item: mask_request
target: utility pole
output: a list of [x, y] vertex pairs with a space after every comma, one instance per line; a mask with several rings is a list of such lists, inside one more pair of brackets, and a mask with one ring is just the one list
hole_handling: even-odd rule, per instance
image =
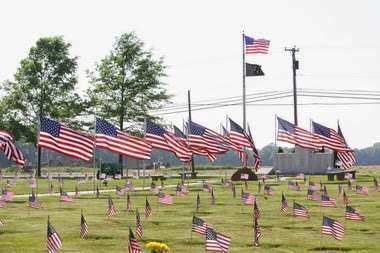
[[294, 123], [297, 127], [298, 123], [297, 108], [297, 95], [296, 76], [296, 70], [299, 69], [299, 63], [297, 59], [296, 61], [295, 53], [300, 51], [299, 50], [295, 45], [293, 48], [285, 48], [285, 51], [291, 52], [292, 56], [292, 61], [293, 79], [293, 90], [294, 108]]
[[[191, 101], [190, 90], [188, 90], [188, 116], [189, 120], [188, 121], [187, 134], [187, 138], [189, 138], [190, 131], [191, 127], [192, 120], [191, 119]], [[195, 172], [194, 159], [194, 155], [192, 155], [191, 160], [191, 170], [192, 176], [190, 177], [195, 178], [196, 176]]]

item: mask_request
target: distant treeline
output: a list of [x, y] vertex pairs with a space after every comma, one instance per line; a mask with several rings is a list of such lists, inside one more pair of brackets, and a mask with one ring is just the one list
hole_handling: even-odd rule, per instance
[[[43, 167], [49, 164], [51, 166], [81, 166], [92, 167], [94, 162], [85, 162], [69, 158], [51, 151], [43, 151], [42, 158]], [[380, 165], [380, 142], [373, 145], [373, 146], [361, 149], [355, 149], [358, 165]], [[224, 155], [218, 156], [217, 160], [213, 162], [208, 161], [206, 157], [195, 156], [195, 163], [199, 165], [220, 166], [240, 166], [241, 163], [236, 152], [229, 152]], [[172, 153], [155, 150], [152, 154], [152, 159], [144, 164], [151, 166], [154, 162], [172, 166], [180, 166], [181, 164]], [[275, 149], [273, 142], [260, 149], [259, 151], [263, 166], [271, 166]], [[97, 164], [104, 163], [118, 163], [118, 156], [114, 154], [105, 151], [97, 150], [96, 155], [96, 160]], [[36, 148], [30, 144], [21, 144], [17, 145], [21, 148], [27, 157], [29, 162], [29, 167], [36, 167]], [[124, 167], [136, 168], [142, 166], [142, 162], [140, 161], [129, 159], [124, 159]], [[3, 168], [13, 166], [2, 154], [0, 160], [0, 167]], [[282, 147], [280, 150], [286, 153], [294, 152], [294, 149]], [[249, 164], [252, 165], [253, 161], [249, 159]]]

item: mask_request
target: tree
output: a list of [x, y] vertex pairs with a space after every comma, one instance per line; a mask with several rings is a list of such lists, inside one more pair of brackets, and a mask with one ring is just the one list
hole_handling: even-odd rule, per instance
[[[35, 144], [37, 134], [39, 117], [46, 116], [54, 118], [72, 125], [79, 123], [74, 123], [73, 118], [78, 115], [84, 110], [85, 106], [78, 94], [74, 93], [75, 86], [77, 83], [76, 71], [77, 65], [77, 57], [71, 57], [69, 53], [70, 44], [65, 42], [62, 37], [42, 37], [36, 43], [36, 45], [31, 48], [27, 57], [21, 61], [20, 66], [14, 76], [14, 81], [7, 80], [3, 84], [2, 89], [6, 94], [1, 105], [2, 120], [0, 124], [5, 126], [17, 134], [17, 138], [22, 138], [27, 141]], [[40, 176], [40, 160], [41, 150], [38, 148], [38, 158], [37, 175]]]
[[[145, 117], [153, 118], [149, 114], [149, 110], [160, 108], [170, 97], [167, 92], [161, 79], [166, 76], [163, 62], [163, 58], [154, 59], [151, 51], [144, 50], [144, 43], [133, 33], [126, 33], [118, 37], [109, 55], [103, 58], [100, 63], [96, 64], [95, 71], [88, 72], [91, 85], [87, 92], [92, 105], [95, 109], [97, 115], [109, 119], [117, 124], [121, 131], [125, 131], [125, 122], [142, 122]], [[119, 165], [122, 173], [123, 156], [119, 155]]]

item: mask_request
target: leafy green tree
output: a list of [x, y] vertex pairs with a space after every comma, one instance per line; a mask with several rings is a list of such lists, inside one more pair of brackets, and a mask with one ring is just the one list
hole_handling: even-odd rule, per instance
[[[3, 99], [0, 109], [2, 119], [0, 124], [17, 134], [17, 138], [23, 138], [26, 142], [36, 143], [38, 124], [38, 120], [40, 116], [48, 116], [73, 125], [75, 116], [79, 115], [84, 110], [85, 105], [79, 95], [74, 92], [75, 86], [77, 83], [76, 71], [77, 65], [77, 57], [71, 57], [69, 52], [70, 44], [65, 42], [62, 37], [43, 37], [38, 40], [35, 45], [31, 48], [27, 57], [21, 61], [20, 66], [14, 76], [14, 81], [7, 80], [3, 83], [2, 88], [6, 95]], [[37, 174], [40, 176], [40, 160], [39, 158]], [[40, 148], [38, 152], [40, 158]]]
[[[167, 92], [161, 79], [166, 76], [165, 69], [162, 58], [155, 59], [151, 51], [144, 50], [144, 43], [133, 33], [126, 33], [118, 37], [110, 53], [106, 56], [95, 66], [95, 70], [89, 73], [91, 86], [87, 92], [93, 107], [98, 115], [116, 123], [121, 130], [125, 130], [125, 123], [130, 122], [142, 122], [145, 117], [153, 118], [149, 114], [149, 110], [160, 108], [170, 97]], [[123, 157], [119, 155], [119, 165], [122, 171]]]

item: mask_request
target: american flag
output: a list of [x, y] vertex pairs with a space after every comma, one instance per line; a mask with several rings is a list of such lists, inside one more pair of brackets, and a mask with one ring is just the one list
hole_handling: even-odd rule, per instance
[[96, 197], [99, 198], [100, 194], [99, 188], [97, 185], [96, 190]]
[[186, 186], [182, 184], [178, 183], [177, 185], [176, 192], [176, 196], [182, 197], [186, 197], [187, 196], [189, 191], [188, 190]]
[[241, 195], [241, 203], [245, 205], [252, 205], [254, 204], [256, 199], [255, 196], [248, 192], [244, 192], [242, 188]]
[[210, 193], [212, 189], [212, 187], [207, 181], [203, 181], [202, 186], [202, 188], [204, 192], [208, 192]]
[[116, 195], [121, 196], [125, 195], [125, 189], [122, 189], [120, 186], [116, 185], [116, 187], [115, 191]]
[[253, 244], [254, 246], [258, 246], [259, 244], [259, 238], [260, 238], [262, 234], [261, 229], [258, 223], [258, 219], [254, 218], [253, 233]]
[[223, 136], [210, 129], [193, 122], [190, 122], [189, 125], [189, 138], [188, 136], [189, 145], [206, 151], [212, 154], [223, 154], [233, 148], [229, 143], [229, 141]]
[[3, 130], [0, 130], [0, 151], [4, 152], [4, 154], [7, 158], [8, 160], [13, 161], [17, 164], [23, 166], [25, 165], [27, 161], [24, 155], [20, 149], [16, 147], [14, 143], [12, 143], [13, 138], [11, 134]]
[[2, 195], [0, 200], [6, 202], [12, 201], [14, 197], [15, 193], [14, 193], [10, 191], [9, 192], [6, 188], [2, 190]]
[[93, 156], [94, 144], [94, 140], [92, 136], [87, 135], [66, 127], [62, 125], [58, 122], [45, 117], [42, 117], [40, 121], [40, 129], [38, 141], [38, 147], [46, 148], [71, 157], [83, 160], [89, 161]]
[[6, 206], [6, 202], [4, 200], [0, 199], [0, 208], [4, 208]]
[[138, 243], [137, 240], [134, 235], [130, 227], [129, 230], [129, 240], [128, 249], [128, 253], [142, 253], [141, 248]]
[[270, 43], [270, 40], [262, 39], [255, 39], [251, 37], [244, 35], [245, 47], [245, 54], [268, 54], [269, 47]]
[[316, 191], [309, 189], [308, 190], [307, 195], [307, 199], [309, 200], [318, 201], [320, 198], [320, 194]]
[[3, 226], [5, 223], [1, 218], [0, 221], [0, 226]]
[[368, 187], [364, 186], [362, 186], [356, 185], [356, 193], [364, 195], [368, 195]]
[[253, 215], [254, 219], [260, 219], [261, 215], [261, 213], [258, 207], [257, 203], [256, 199], [253, 205]]
[[150, 187], [150, 191], [157, 194], [159, 191], [160, 190], [154, 182], [152, 182]]
[[337, 151], [343, 151], [347, 152], [352, 150], [348, 148], [343, 137], [341, 136], [334, 130], [330, 128], [324, 126], [313, 121], [312, 123], [313, 131], [314, 134], [317, 135], [323, 147], [331, 149]]
[[347, 205], [346, 208], [346, 219], [351, 220], [353, 220], [364, 221], [365, 217], [359, 213], [353, 208], [352, 207]]
[[111, 152], [141, 160], [146, 160], [150, 159], [152, 146], [143, 139], [138, 137], [128, 135], [120, 130], [110, 123], [104, 119], [96, 118], [96, 146], [107, 150]]
[[315, 191], [319, 191], [321, 189], [321, 185], [320, 183], [310, 182], [309, 183], [308, 189]]
[[112, 216], [116, 215], [116, 210], [112, 200], [110, 196], [108, 198], [108, 206], [107, 213], [108, 217], [112, 217]]
[[41, 208], [41, 204], [38, 200], [33, 190], [32, 193], [29, 197], [28, 202], [28, 206], [31, 208], [37, 209]]
[[60, 237], [53, 227], [48, 218], [47, 229], [47, 249], [48, 253], [54, 253], [59, 249], [62, 247], [62, 241]]
[[330, 235], [336, 239], [337, 240], [342, 240], [344, 236], [344, 228], [343, 224], [342, 224], [336, 220], [334, 220], [325, 216], [323, 216], [322, 229], [322, 234], [329, 235]]
[[[351, 149], [351, 151], [338, 151], [337, 153], [337, 157], [340, 161], [341, 162], [341, 166], [343, 169], [347, 169], [356, 163], [356, 158], [354, 153]], [[345, 139], [339, 124], [338, 122], [338, 134], [342, 139], [347, 148], [349, 148], [349, 147]]]
[[127, 196], [126, 211], [131, 211], [132, 209], [132, 204], [129, 193], [128, 192]]
[[222, 234], [218, 233], [211, 228], [207, 228], [206, 231], [206, 251], [223, 252], [228, 252], [229, 246], [230, 246], [231, 238]]
[[80, 196], [80, 192], [77, 184], [75, 187], [75, 197], [79, 197]]
[[264, 194], [267, 195], [273, 195], [273, 190], [269, 185], [265, 185], [264, 188]]
[[133, 182], [127, 181], [125, 185], [125, 191], [127, 192], [131, 192], [135, 191], [135, 189], [132, 183]]
[[281, 207], [281, 211], [286, 214], [288, 211], [288, 203], [286, 199], [284, 194], [282, 193]]
[[254, 162], [254, 166], [253, 167], [256, 172], [259, 168], [261, 164], [261, 158], [260, 158], [258, 150], [257, 150], [253, 140], [253, 137], [250, 128], [249, 124], [248, 127], [248, 135], [250, 139], [251, 145], [251, 150], [253, 153]]
[[140, 215], [137, 209], [136, 211], [136, 218], [135, 222], [136, 228], [135, 232], [137, 236], [139, 236], [141, 238], [143, 234], [143, 230], [141, 222]]
[[290, 190], [299, 191], [300, 189], [300, 187], [296, 181], [288, 181], [288, 189]]
[[162, 192], [159, 192], [158, 197], [158, 199], [159, 203], [167, 205], [172, 205], [173, 203], [173, 199], [171, 195], [166, 194]]
[[11, 134], [6, 131], [2, 130], [0, 130], [0, 150], [3, 151], [8, 160], [13, 161], [17, 164], [23, 166], [25, 165], [27, 161], [24, 155], [20, 149], [15, 146], [12, 142], [13, 138]]
[[299, 179], [304, 180], [305, 179], [305, 175], [303, 173], [299, 173], [298, 175], [297, 173], [296, 179]]
[[199, 233], [197, 234], [205, 235], [205, 233], [207, 228], [213, 228], [213, 226], [212, 225], [207, 223], [202, 219], [198, 217], [194, 216], [193, 215], [192, 224], [192, 232]]
[[183, 144], [181, 145], [185, 145], [191, 150], [194, 155], [207, 156], [210, 161], [212, 161], [216, 160], [216, 156], [213, 154], [209, 152], [209, 150], [203, 148], [192, 146], [189, 145], [186, 135], [177, 127], [175, 126], [173, 126], [174, 132], [174, 136]]
[[323, 194], [322, 196], [321, 194], [321, 206], [324, 207], [331, 207], [335, 208], [336, 206], [336, 201], [335, 199]]
[[200, 207], [201, 203], [200, 202], [200, 197], [198, 192], [196, 202], [196, 209], [197, 211]]
[[230, 121], [230, 129], [229, 138], [234, 145], [240, 149], [239, 154], [239, 155], [244, 163], [248, 158], [244, 150], [245, 149], [253, 150], [252, 149], [252, 145], [251, 140], [247, 133], [245, 132], [243, 128], [231, 119], [229, 119]]
[[72, 202], [73, 200], [68, 194], [68, 193], [64, 191], [60, 188], [60, 201], [63, 202]]
[[297, 217], [301, 217], [309, 219], [310, 215], [309, 217], [309, 213], [308, 211], [305, 207], [300, 204], [296, 202], [293, 202], [293, 215]]
[[318, 137], [312, 133], [293, 124], [285, 120], [278, 117], [277, 116], [278, 125], [277, 140], [297, 145], [304, 148], [313, 149], [319, 149], [322, 147], [320, 141]]
[[152, 214], [152, 209], [149, 202], [148, 201], [146, 197], [146, 200], [144, 210], [145, 218], [147, 218], [151, 216]]
[[179, 140], [174, 134], [166, 130], [157, 124], [156, 124], [149, 120], [146, 120], [146, 133], [145, 137], [147, 141], [151, 144], [153, 148], [169, 151], [174, 153], [181, 161], [186, 162], [190, 161], [192, 156], [192, 151], [188, 147], [188, 145], [184, 145], [184, 143]]
[[81, 213], [81, 217], [80, 232], [80, 237], [83, 238], [87, 237], [88, 233], [89, 233], [88, 226], [88, 225], [83, 215], [83, 213]]

